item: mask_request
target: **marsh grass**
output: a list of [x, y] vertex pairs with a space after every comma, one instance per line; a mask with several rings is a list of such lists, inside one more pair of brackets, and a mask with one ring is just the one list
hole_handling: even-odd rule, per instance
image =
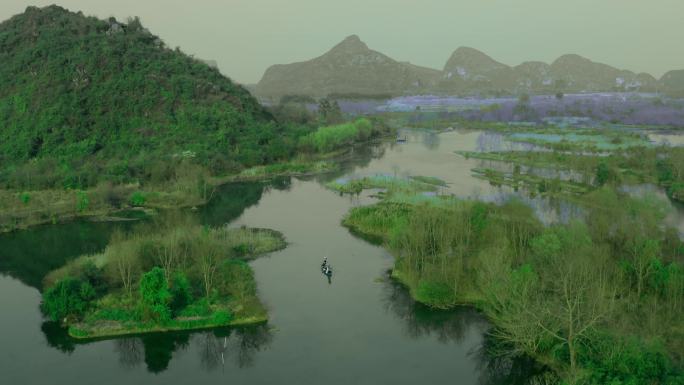
[[395, 177], [389, 175], [378, 174], [359, 178], [339, 179], [329, 183], [325, 186], [341, 193], [353, 193], [357, 194], [366, 189], [385, 189], [389, 194], [399, 192], [413, 193], [420, 192], [436, 192], [440, 186], [435, 184], [438, 179], [429, 178], [431, 183], [427, 183], [419, 179]]
[[298, 160], [289, 162], [262, 166], [257, 166], [243, 170], [240, 174], [235, 177], [238, 179], [258, 179], [267, 177], [284, 176], [282, 175], [295, 176], [321, 173], [336, 170], [336, 166], [333, 162], [325, 161], [304, 161]]

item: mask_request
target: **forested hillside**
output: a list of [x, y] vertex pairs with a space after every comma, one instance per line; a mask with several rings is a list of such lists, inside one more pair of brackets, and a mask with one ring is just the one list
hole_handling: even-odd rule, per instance
[[245, 166], [265, 163], [288, 157], [294, 149], [295, 137], [305, 133], [287, 130], [273, 119], [246, 90], [204, 63], [181, 52], [178, 48], [171, 49], [134, 19], [124, 23], [111, 18], [107, 21], [70, 12], [56, 5], [44, 8], [29, 7], [25, 12], [0, 24], [0, 165], [0, 186], [25, 189], [62, 188], [86, 188], [104, 180], [118, 182], [168, 178], [174, 164], [186, 158], [207, 167], [214, 173], [233, 171]]

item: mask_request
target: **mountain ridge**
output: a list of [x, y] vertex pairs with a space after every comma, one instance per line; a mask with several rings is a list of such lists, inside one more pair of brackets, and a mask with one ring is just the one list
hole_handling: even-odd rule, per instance
[[355, 35], [351, 35], [322, 55], [307, 61], [274, 65], [268, 68], [255, 88], [257, 94], [281, 96], [288, 94], [303, 94], [317, 96], [325, 96], [332, 93], [392, 94], [409, 90], [417, 90], [425, 86], [434, 86], [439, 79], [440, 71], [395, 60], [377, 51], [371, 49]]
[[[400, 62], [370, 48], [356, 35], [350, 35], [321, 56], [313, 59], [287, 64], [277, 64], [268, 68], [254, 90], [256, 95], [262, 97], [276, 97], [288, 94], [300, 94], [320, 97], [329, 94], [367, 94], [388, 93], [396, 96], [404, 94], [419, 93], [470, 94], [475, 95], [533, 93], [626, 91], [654, 92], [664, 90], [671, 95], [679, 90], [678, 74], [658, 79], [647, 73], [637, 73], [591, 60], [578, 54], [568, 54], [562, 55], [550, 63], [538, 61], [527, 61], [514, 66], [507, 65], [474, 48], [462, 46], [454, 50], [441, 70]], [[369, 68], [368, 64], [352, 60], [356, 56], [370, 53], [378, 56], [378, 64], [403, 66], [404, 76], [400, 76], [401, 71], [384, 71]], [[669, 88], [664, 83], [668, 78], [673, 85]]]

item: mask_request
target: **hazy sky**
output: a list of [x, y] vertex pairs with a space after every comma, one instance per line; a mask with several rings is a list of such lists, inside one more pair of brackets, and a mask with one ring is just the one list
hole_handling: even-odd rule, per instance
[[[684, 0], [335, 0], [61, 0], [58, 4], [71, 10], [101, 17], [113, 16], [124, 20], [129, 16], [138, 15], [146, 27], [172, 47], [179, 46], [186, 53], [217, 61], [223, 73], [240, 82], [256, 83], [269, 65], [310, 59], [323, 53], [349, 34], [357, 34], [372, 48], [399, 60], [441, 69], [454, 49], [463, 45], [480, 49], [497, 60], [512, 65], [528, 60], [552, 61], [561, 54], [574, 53], [621, 68], [649, 72], [658, 78], [669, 69], [684, 69]], [[0, 19], [4, 20], [32, 5], [41, 6], [51, 4], [56, 0], [0, 0]]]

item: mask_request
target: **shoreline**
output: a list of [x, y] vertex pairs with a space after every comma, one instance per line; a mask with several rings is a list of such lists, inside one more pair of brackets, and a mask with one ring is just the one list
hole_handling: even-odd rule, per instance
[[161, 325], [146, 327], [135, 327], [129, 328], [123, 327], [116, 329], [105, 331], [95, 328], [87, 331], [79, 327], [78, 324], [71, 325], [67, 327], [68, 335], [72, 338], [84, 341], [90, 340], [109, 339], [113, 337], [133, 335], [140, 335], [154, 333], [163, 333], [177, 331], [191, 331], [206, 330], [224, 327], [247, 326], [263, 324], [268, 322], [268, 316], [265, 312], [264, 314], [248, 316], [237, 318], [226, 323], [213, 323], [193, 325]]
[[[362, 142], [355, 143], [348, 147], [313, 156], [310, 160], [299, 161], [294, 160], [263, 165], [245, 169], [239, 173], [218, 177], [212, 177], [208, 187], [215, 189], [230, 183], [245, 182], [258, 182], [280, 177], [306, 177], [333, 172], [339, 169], [339, 164], [332, 161], [337, 158], [344, 159], [349, 152], [358, 146], [381, 142], [393, 137], [395, 133], [391, 133]], [[136, 221], [142, 218], [124, 218], [111, 215], [118, 212], [135, 211], [139, 210], [152, 212], [156, 210], [190, 208], [205, 205], [211, 200], [211, 196], [207, 198], [202, 198], [175, 204], [154, 203], [137, 206], [128, 205], [124, 207], [100, 207], [89, 210], [85, 210], [80, 213], [75, 210], [56, 215], [50, 212], [55, 207], [49, 206], [28, 214], [23, 218], [28, 218], [33, 215], [45, 217], [41, 219], [37, 219], [13, 225], [0, 224], [0, 234], [10, 233], [44, 225], [67, 223], [79, 219], [90, 220], [98, 222]], [[282, 167], [311, 166], [325, 162], [327, 167], [308, 171], [286, 170], [253, 175], [249, 175], [250, 170], [266, 169], [270, 167]], [[159, 190], [161, 191], [147, 191], [146, 194], [166, 194], [171, 191]], [[31, 193], [48, 193], [56, 190], [36, 190]], [[0, 218], [4, 215], [12, 215], [9, 211], [0, 211]], [[13, 191], [5, 190], [12, 194], [21, 194], [21, 191]], [[93, 193], [97, 187], [85, 191]], [[57, 190], [59, 194], [65, 192]]]

